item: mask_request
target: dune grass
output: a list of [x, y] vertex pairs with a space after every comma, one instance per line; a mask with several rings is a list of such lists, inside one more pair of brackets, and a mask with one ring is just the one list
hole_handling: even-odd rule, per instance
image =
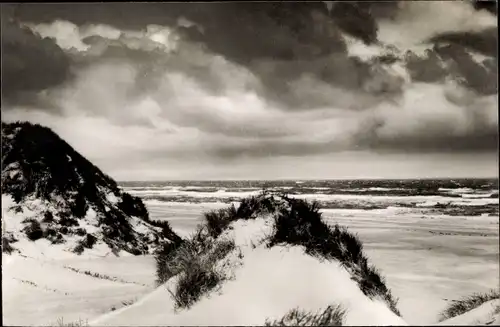
[[391, 292], [387, 287], [384, 279], [374, 266], [369, 264], [367, 257], [363, 254], [363, 245], [357, 236], [351, 233], [344, 227], [337, 225], [331, 226], [322, 221], [319, 204], [315, 202], [310, 203], [299, 199], [286, 198], [290, 208], [282, 208], [275, 217], [274, 232], [270, 239], [269, 246], [281, 244], [288, 244], [300, 246], [304, 246], [308, 254], [321, 257], [329, 260], [334, 259], [339, 261], [346, 269], [350, 270], [363, 293], [370, 297], [380, 296], [386, 301], [393, 312], [400, 316], [400, 312], [397, 308], [397, 300], [392, 296]]
[[175, 302], [177, 308], [186, 308], [190, 306], [201, 298], [201, 296], [211, 291], [219, 284], [226, 279], [225, 275], [217, 267], [217, 263], [232, 251], [235, 247], [234, 241], [230, 240], [219, 240], [213, 242], [208, 250], [200, 255], [194, 245], [187, 243], [178, 250], [178, 254], [173, 262], [174, 266], [172, 270], [176, 270], [180, 272], [179, 278], [174, 290], [170, 292]]
[[203, 295], [208, 293], [226, 279], [224, 273], [217, 268], [217, 263], [229, 254], [235, 248], [235, 244], [233, 240], [217, 240], [210, 237], [207, 227], [199, 227], [190, 239], [175, 243], [171, 243], [164, 246], [163, 250], [156, 255], [157, 269], [157, 283], [162, 284], [166, 282], [174, 276], [178, 276], [178, 280], [173, 289], [169, 291], [175, 303], [176, 308], [187, 308], [200, 299]]
[[[484, 293], [476, 293], [462, 298], [458, 300], [453, 300], [444, 311], [440, 314], [439, 319], [440, 322], [463, 314], [478, 307], [487, 302], [496, 299], [500, 299], [500, 291], [497, 289], [493, 289], [488, 292]], [[496, 307], [496, 311], [500, 310], [500, 307]]]
[[272, 197], [267, 196], [269, 192], [263, 190], [263, 193], [257, 196], [253, 196], [242, 199], [237, 209], [232, 203], [228, 208], [224, 208], [207, 212], [204, 214], [205, 224], [210, 235], [215, 238], [221, 234], [230, 224], [232, 222], [241, 219], [255, 219], [260, 214], [273, 212], [276, 207], [276, 203], [274, 203]]
[[62, 318], [58, 318], [57, 322], [57, 326], [64, 327], [84, 327], [89, 326], [88, 321], [89, 320], [84, 320], [80, 318], [78, 321], [66, 322], [64, 322], [64, 318], [60, 317]]
[[265, 326], [342, 326], [344, 317], [347, 311], [340, 305], [335, 306], [331, 305], [324, 310], [316, 313], [309, 312], [296, 308], [291, 310], [279, 320], [272, 321], [266, 320]]
[[[204, 215], [206, 221], [189, 239], [166, 245], [156, 256], [157, 268], [157, 283], [162, 284], [175, 275], [182, 273], [176, 289], [171, 293], [179, 307], [188, 307], [202, 295], [223, 281], [222, 275], [214, 271], [216, 262], [232, 250], [226, 241], [217, 239], [232, 222], [241, 219], [253, 219], [260, 215], [267, 213], [274, 217], [274, 229], [267, 241], [267, 247], [285, 244], [303, 246], [308, 254], [328, 260], [337, 260], [349, 271], [363, 293], [371, 298], [381, 297], [395, 314], [401, 316], [396, 306], [397, 302], [386, 285], [384, 279], [374, 266], [369, 264], [367, 257], [363, 254], [363, 245], [356, 235], [337, 225], [331, 226], [322, 221], [319, 204], [315, 202], [310, 203], [304, 200], [289, 198], [286, 194], [265, 192], [260, 195], [243, 199], [237, 210], [233, 204], [227, 208], [209, 212]], [[209, 253], [222, 253], [214, 257]]]

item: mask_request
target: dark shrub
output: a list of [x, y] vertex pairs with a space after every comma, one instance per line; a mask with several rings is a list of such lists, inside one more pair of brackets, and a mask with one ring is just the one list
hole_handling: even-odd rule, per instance
[[74, 231], [76, 235], [81, 236], [85, 236], [87, 233], [85, 229], [83, 228], [76, 228]]
[[61, 226], [63, 227], [60, 227], [59, 232], [65, 235], [67, 235], [69, 233], [69, 229], [65, 226]]
[[43, 231], [43, 236], [46, 238], [55, 237], [53, 236], [57, 235], [57, 231], [54, 229], [49, 227], [47, 228]]
[[84, 250], [84, 246], [80, 243], [73, 249], [73, 252], [79, 255], [81, 255], [82, 254]]
[[44, 230], [44, 237], [48, 240], [53, 244], [60, 244], [65, 242], [65, 241], [60, 232], [59, 232], [53, 228], [49, 227]]
[[49, 211], [45, 211], [43, 220], [41, 221], [44, 223], [49, 223], [54, 221], [54, 219], [53, 214]]
[[70, 209], [73, 216], [79, 218], [84, 218], [86, 215], [87, 211], [89, 207], [87, 202], [83, 194], [82, 193], [78, 193], [76, 197], [74, 202], [72, 204]]
[[149, 215], [147, 210], [144, 204], [140, 198], [131, 195], [127, 193], [122, 193], [122, 200], [118, 204], [118, 208], [126, 214], [130, 216], [134, 216], [139, 217], [148, 222], [149, 220]]
[[26, 221], [28, 224], [23, 230], [27, 236], [31, 241], [35, 241], [43, 237], [43, 231], [40, 224], [37, 220], [31, 219], [30, 219]]
[[65, 242], [64, 238], [63, 237], [60, 233], [57, 233], [55, 236], [50, 239], [51, 243], [54, 244], [60, 244]]
[[82, 245], [86, 248], [91, 249], [94, 245], [96, 243], [97, 239], [94, 235], [90, 234], [87, 234], [82, 241]]
[[161, 220], [152, 220], [148, 222], [153, 226], [162, 228], [162, 235], [169, 240], [175, 243], [179, 243], [183, 240], [173, 231], [169, 222], [165, 220], [159, 221]]
[[5, 237], [2, 237], [2, 252], [4, 253], [11, 254], [14, 250], [14, 249], [10, 244], [9, 240]]
[[71, 218], [69, 214], [65, 213], [62, 213], [58, 216], [60, 216], [59, 220], [59, 224], [63, 226], [70, 227], [75, 226], [79, 226], [79, 223], [77, 219], [73, 218]]

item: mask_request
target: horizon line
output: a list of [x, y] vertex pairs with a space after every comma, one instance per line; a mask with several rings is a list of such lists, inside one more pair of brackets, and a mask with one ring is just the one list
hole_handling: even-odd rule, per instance
[[191, 182], [204, 181], [224, 181], [228, 182], [233, 181], [346, 181], [365, 180], [369, 180], [380, 181], [387, 180], [391, 181], [398, 180], [464, 180], [474, 179], [479, 180], [490, 180], [494, 179], [497, 180], [500, 178], [497, 176], [493, 177], [424, 177], [420, 178], [416, 177], [398, 178], [380, 178], [372, 177], [366, 178], [362, 177], [358, 178], [326, 178], [322, 179], [306, 178], [293, 178], [271, 179], [204, 179], [170, 179], [148, 180], [120, 180], [116, 179], [117, 182], [182, 182], [193, 181]]

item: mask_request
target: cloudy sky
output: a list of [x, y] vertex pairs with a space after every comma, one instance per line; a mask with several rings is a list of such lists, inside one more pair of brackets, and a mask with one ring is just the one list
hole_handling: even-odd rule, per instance
[[350, 3], [330, 1], [313, 3], [143, 3], [33, 4], [2, 5], [2, 121], [27, 120], [49, 126], [77, 150], [111, 176], [121, 180], [216, 179], [491, 177], [498, 175], [497, 22], [496, 7], [464, 1]]

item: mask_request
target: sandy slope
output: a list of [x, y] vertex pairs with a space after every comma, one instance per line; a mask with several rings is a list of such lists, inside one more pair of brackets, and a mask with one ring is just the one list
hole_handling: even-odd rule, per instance
[[[459, 298], [477, 292], [486, 292], [500, 283], [499, 250], [499, 217], [475, 217], [413, 214], [410, 209], [400, 209], [390, 208], [382, 210], [368, 210], [323, 209], [324, 220], [338, 223], [359, 234], [368, 257], [385, 274], [388, 286], [399, 299], [399, 309], [407, 322], [419, 325], [436, 323], [439, 314], [448, 304], [447, 300]], [[148, 201], [146, 205], [155, 219], [168, 219], [175, 231], [182, 235], [189, 235], [201, 221], [203, 211], [228, 206], [222, 203], [156, 203]]]
[[482, 304], [482, 305], [463, 314], [449, 319], [438, 324], [440, 325], [492, 325], [497, 326], [500, 322], [500, 312], [498, 312], [498, 308], [500, 305], [500, 300], [492, 300]]
[[[15, 254], [11, 256], [3, 255], [2, 265], [3, 309], [3, 320], [5, 325], [57, 325], [57, 320], [63, 318], [66, 322], [90, 319], [116, 308], [123, 306], [123, 301], [133, 301], [154, 289], [154, 267], [152, 258], [143, 256], [115, 258], [100, 258], [89, 260], [82, 259], [58, 260], [39, 260]], [[84, 272], [99, 273], [101, 277], [89, 276]], [[122, 262], [117, 266], [117, 258]]]
[[[94, 325], [167, 325], [204, 324], [233, 324], [262, 324], [266, 318], [279, 318], [295, 305], [315, 311], [333, 299], [349, 306], [351, 314], [346, 317], [346, 324], [393, 324], [404, 323], [392, 314], [383, 304], [369, 300], [361, 294], [342, 269], [334, 264], [322, 263], [301, 253], [299, 249], [274, 248], [270, 251], [262, 248], [252, 249], [246, 248], [243, 266], [235, 271], [237, 279], [223, 285], [219, 291], [200, 301], [191, 310], [175, 312], [170, 304], [170, 295], [165, 287], [154, 288], [154, 259], [150, 256], [114, 256], [107, 248], [95, 255], [56, 257], [54, 253], [63, 253], [43, 239], [24, 247], [33, 258], [25, 258], [18, 255], [2, 256], [3, 282], [3, 317], [6, 325], [52, 325], [62, 316], [66, 322], [85, 319]], [[429, 217], [386, 215], [386, 213], [324, 210], [324, 217], [340, 223], [359, 233], [368, 256], [386, 277], [388, 286], [400, 300], [398, 306], [407, 322], [414, 324], [436, 323], [438, 314], [448, 303], [443, 299], [455, 299], [476, 292], [486, 291], [498, 283], [498, 217]], [[226, 205], [211, 204], [200, 209], [181, 203], [182, 208], [168, 212], [182, 219], [172, 221], [172, 225], [188, 235], [199, 221], [201, 211]], [[493, 317], [488, 313], [486, 307], [460, 319], [453, 318], [454, 325], [492, 321]], [[266, 229], [257, 224], [236, 229], [238, 242], [244, 244]], [[110, 280], [85, 275], [84, 270], [114, 279]], [[138, 301], [124, 308], [123, 301]], [[452, 234], [439, 236], [439, 232]]]
[[407, 325], [404, 321], [390, 310], [384, 302], [370, 299], [363, 294], [348, 272], [336, 262], [325, 262], [305, 254], [301, 247], [274, 247], [269, 249], [262, 244], [253, 249], [251, 243], [257, 244], [261, 238], [269, 232], [268, 221], [261, 219], [253, 221], [238, 221], [233, 224], [235, 230], [227, 232], [227, 236], [235, 239], [236, 244], [242, 248], [243, 260], [234, 259], [231, 265], [234, 272], [234, 279], [223, 284], [219, 290], [203, 298], [187, 310], [175, 311], [168, 289], [175, 285], [176, 279], [171, 280], [141, 301], [119, 312], [108, 314], [90, 323], [97, 326], [143, 325], [263, 325], [266, 319], [279, 319], [292, 309], [297, 307], [315, 312], [332, 304], [341, 304], [348, 309], [344, 323], [348, 325]]

